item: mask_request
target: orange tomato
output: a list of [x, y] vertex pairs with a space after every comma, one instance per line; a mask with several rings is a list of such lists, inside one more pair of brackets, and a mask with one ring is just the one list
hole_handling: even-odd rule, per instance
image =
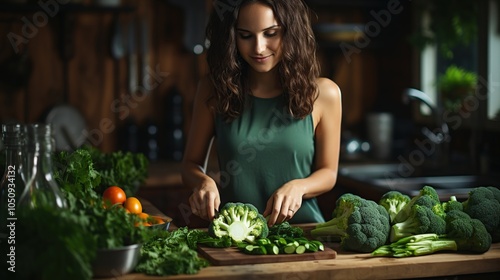
[[136, 198], [134, 197], [130, 197], [126, 199], [123, 205], [125, 208], [126, 209], [130, 211], [130, 213], [134, 214], [138, 214], [142, 213], [142, 205], [140, 201]]
[[117, 204], [121, 204], [125, 202], [126, 200], [126, 195], [124, 191], [124, 190], [117, 186], [111, 186], [106, 189], [103, 194], [103, 199], [105, 203], [108, 203], [112, 205]]
[[149, 217], [150, 216], [146, 213], [142, 212], [143, 213], [139, 213], [138, 216], [140, 218], [143, 220], [147, 220]]

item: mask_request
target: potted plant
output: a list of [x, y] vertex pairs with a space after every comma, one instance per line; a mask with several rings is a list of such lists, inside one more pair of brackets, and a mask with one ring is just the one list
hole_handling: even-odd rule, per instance
[[466, 0], [420, 0], [414, 3], [417, 12], [418, 18], [423, 19], [425, 18], [429, 20], [424, 20], [416, 28], [410, 37], [410, 42], [419, 49], [422, 49], [428, 45], [436, 44], [440, 53], [444, 58], [451, 59], [454, 55], [454, 48], [458, 46], [464, 46], [469, 44], [475, 40], [477, 33], [478, 4], [474, 1]]
[[464, 101], [467, 97], [473, 95], [475, 91], [478, 79], [476, 74], [451, 64], [447, 69], [438, 79], [437, 84], [438, 90], [441, 96], [442, 103], [445, 110], [455, 112], [462, 110]]

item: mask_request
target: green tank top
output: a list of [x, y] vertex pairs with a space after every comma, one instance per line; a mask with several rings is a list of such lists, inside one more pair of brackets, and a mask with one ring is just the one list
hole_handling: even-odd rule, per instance
[[[267, 201], [275, 191], [285, 183], [294, 179], [307, 177], [311, 174], [314, 157], [314, 128], [312, 114], [303, 119], [294, 119], [287, 112], [283, 95], [272, 98], [261, 98], [249, 96], [249, 104], [240, 117], [228, 123], [223, 121], [221, 116], [216, 116], [215, 127], [215, 138], [220, 169], [220, 181], [219, 186], [222, 205], [227, 202], [245, 202], [250, 203], [257, 207], [262, 214], [265, 209]], [[303, 200], [301, 207], [290, 221], [292, 223], [316, 223], [325, 221], [318, 206], [316, 198]]]

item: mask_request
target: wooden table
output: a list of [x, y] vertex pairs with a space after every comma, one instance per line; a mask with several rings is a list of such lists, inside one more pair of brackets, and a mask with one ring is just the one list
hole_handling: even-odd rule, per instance
[[[493, 244], [490, 250], [483, 254], [439, 253], [419, 257], [397, 258], [372, 257], [368, 254], [345, 252], [340, 249], [338, 243], [330, 243], [326, 245], [337, 251], [337, 258], [328, 260], [317, 260], [290, 262], [259, 264], [223, 266], [211, 266], [203, 269], [196, 275], [181, 275], [166, 277], [155, 277], [134, 273], [115, 278], [123, 280], [154, 279], [272, 279], [296, 279], [300, 280], [313, 279], [394, 279], [436, 277], [467, 275], [457, 279], [497, 279], [500, 274], [500, 243]], [[471, 278], [470, 274], [484, 274], [480, 276]], [[312, 225], [305, 225], [306, 230], [310, 229]]]

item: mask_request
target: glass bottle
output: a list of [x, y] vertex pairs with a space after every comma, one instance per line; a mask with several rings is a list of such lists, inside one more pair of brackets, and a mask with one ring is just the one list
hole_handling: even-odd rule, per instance
[[26, 163], [26, 187], [20, 199], [20, 206], [35, 208], [42, 206], [46, 206], [58, 208], [66, 208], [66, 201], [53, 176], [52, 157], [52, 153], [54, 149], [54, 142], [52, 136], [52, 129], [50, 124], [32, 124], [27, 126]]
[[2, 238], [7, 236], [8, 231], [7, 224], [15, 223], [16, 213], [16, 208], [24, 187], [25, 178], [23, 171], [23, 150], [25, 143], [24, 125], [18, 124], [4, 124], [2, 127], [2, 138], [4, 149], [5, 161], [4, 172], [0, 182], [0, 234]]

